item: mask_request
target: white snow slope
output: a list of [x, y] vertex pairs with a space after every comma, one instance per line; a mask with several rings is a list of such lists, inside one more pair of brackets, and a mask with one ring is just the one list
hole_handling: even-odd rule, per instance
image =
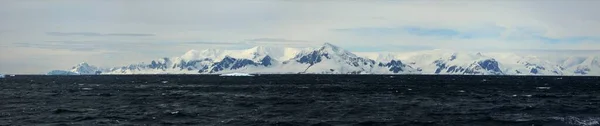
[[326, 42], [320, 48], [304, 48], [306, 49], [270, 47], [259, 46], [244, 50], [221, 50], [217, 49], [197, 50], [191, 50], [178, 57], [156, 59], [149, 62], [109, 68], [102, 68], [93, 66], [86, 63], [81, 63], [68, 70], [55, 70], [48, 73], [50, 75], [76, 75], [99, 74], [217, 74], [236, 73], [269, 74], [299, 74], [303, 73], [320, 74], [450, 74], [473, 75], [577, 75], [600, 76], [600, 54], [592, 54], [586, 57], [559, 57], [559, 61], [542, 58], [530, 55], [520, 55], [512, 53], [487, 53], [446, 50], [434, 50], [399, 53], [358, 53], [358, 55]]

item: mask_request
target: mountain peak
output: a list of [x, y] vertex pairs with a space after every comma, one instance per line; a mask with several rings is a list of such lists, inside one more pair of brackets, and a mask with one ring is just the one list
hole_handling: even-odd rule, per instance
[[268, 51], [273, 49], [271, 48], [270, 48], [263, 46], [256, 46], [247, 50], [248, 51], [251, 53], [256, 53], [261, 54], [266, 53], [270, 52]]
[[268, 55], [283, 55], [280, 53], [283, 53], [282, 49], [270, 46], [256, 46], [254, 47], [243, 51], [242, 54], [247, 55], [249, 59], [250, 58], [256, 60], [258, 60]]
[[188, 51], [187, 50], [186, 54], [195, 54], [199, 53], [199, 51], [192, 49]]
[[599, 66], [600, 68], [600, 58], [596, 56], [590, 56], [588, 57], [584, 60], [582, 64], [590, 65], [595, 66]]
[[345, 55], [355, 57], [357, 56], [352, 53], [339, 47], [339, 46], [334, 45], [330, 43], [324, 43], [322, 47], [318, 50], [321, 51], [333, 53], [339, 55]]
[[262, 46], [258, 45], [260, 46], [255, 46], [250, 49], [257, 50], [263, 50], [267, 48], [264, 46]]
[[76, 66], [73, 67], [70, 71], [70, 72], [80, 74], [96, 74], [100, 69], [100, 68], [87, 64], [89, 63], [83, 62], [81, 63], [80, 63]]
[[181, 57], [182, 59], [190, 61], [188, 60], [195, 60], [200, 58], [200, 52], [196, 50], [192, 50], [194, 49], [188, 51], [183, 55]]
[[206, 49], [201, 51], [201, 52], [206, 54], [211, 53], [216, 53], [221, 51], [222, 50], [211, 48], [210, 49]]
[[85, 62], [82, 62], [77, 65], [78, 66], [89, 66], [89, 64]]
[[322, 47], [323, 48], [329, 48], [336, 49], [340, 49], [340, 47], [327, 42], [323, 44]]

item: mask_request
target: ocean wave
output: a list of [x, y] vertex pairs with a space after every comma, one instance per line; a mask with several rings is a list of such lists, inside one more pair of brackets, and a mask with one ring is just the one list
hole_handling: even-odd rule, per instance
[[600, 125], [600, 117], [586, 117], [580, 118], [572, 116], [567, 116], [569, 117], [551, 117], [551, 119], [558, 120], [570, 125], [585, 126], [596, 126]]

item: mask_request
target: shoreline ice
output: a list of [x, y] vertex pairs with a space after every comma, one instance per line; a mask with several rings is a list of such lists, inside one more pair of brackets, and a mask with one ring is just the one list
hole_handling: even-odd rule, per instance
[[230, 73], [228, 74], [222, 74], [219, 76], [255, 76], [247, 73]]

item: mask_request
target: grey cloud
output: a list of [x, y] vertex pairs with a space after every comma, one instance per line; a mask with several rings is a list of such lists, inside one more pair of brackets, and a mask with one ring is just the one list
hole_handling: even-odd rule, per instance
[[317, 44], [313, 41], [301, 40], [294, 40], [279, 38], [257, 38], [255, 39], [250, 39], [246, 40], [246, 43], [249, 45], [274, 45], [292, 47], [310, 47], [315, 45], [313, 44]]
[[309, 42], [311, 41], [299, 40], [293, 40], [278, 38], [258, 38], [254, 39], [251, 39], [247, 41], [258, 42]]
[[131, 42], [115, 42], [93, 41], [42, 41], [44, 42], [30, 43], [13, 43], [14, 46], [19, 47], [35, 48], [46, 49], [60, 50], [81, 51], [92, 51], [103, 50], [124, 51], [133, 51], [132, 48], [137, 48], [146, 46], [151, 45], [162, 44], [160, 43], [153, 43]]
[[237, 42], [183, 42], [180, 44], [195, 44], [210, 45], [236, 45], [243, 44], [245, 43]]
[[82, 36], [97, 37], [112, 36], [131, 37], [142, 37], [151, 36], [155, 36], [154, 34], [150, 34], [132, 33], [109, 33], [105, 34], [105, 33], [85, 32], [46, 32], [46, 35], [55, 36]]
[[121, 41], [72, 41], [68, 40], [64, 41], [53, 41], [47, 41], [32, 43], [12, 43], [12, 46], [19, 47], [35, 48], [48, 49], [67, 50], [74, 51], [86, 51], [107, 50], [123, 52], [124, 51], [135, 51], [152, 50], [158, 47], [168, 47], [186, 45], [208, 45], [217, 46], [221, 45], [228, 46], [246, 46], [246, 43], [238, 42], [205, 42], [201, 41], [195, 42], [163, 42], [157, 41], [143, 42]]
[[13, 43], [14, 46], [19, 47], [37, 48], [46, 49], [55, 49], [62, 50], [81, 51], [93, 51], [99, 49], [101, 45], [93, 44], [82, 44], [70, 43], [72, 44], [66, 43]]

